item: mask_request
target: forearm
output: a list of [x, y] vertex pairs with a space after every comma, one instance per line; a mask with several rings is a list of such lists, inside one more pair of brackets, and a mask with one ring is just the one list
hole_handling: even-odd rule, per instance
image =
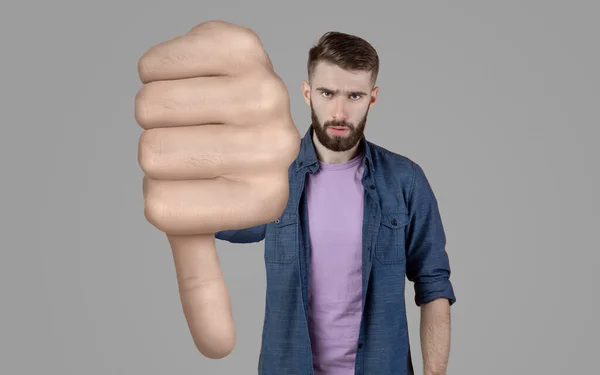
[[445, 375], [448, 363], [450, 347], [450, 306], [446, 298], [440, 298], [421, 306], [421, 322], [420, 326], [421, 348], [423, 359], [423, 363], [424, 375]]

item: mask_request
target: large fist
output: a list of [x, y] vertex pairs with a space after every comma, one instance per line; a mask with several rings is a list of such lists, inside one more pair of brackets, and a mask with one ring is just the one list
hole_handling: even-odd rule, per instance
[[135, 97], [135, 119], [144, 130], [139, 140], [138, 159], [144, 174], [144, 215], [149, 222], [167, 235], [173, 254], [183, 311], [193, 339], [200, 352], [209, 358], [221, 358], [229, 354], [235, 345], [235, 331], [229, 294], [224, 282], [216, 251], [214, 232], [227, 229], [242, 229], [272, 221], [282, 213], [288, 200], [288, 168], [299, 152], [300, 136], [292, 120], [288, 93], [285, 85], [275, 71], [258, 35], [246, 28], [219, 21], [210, 21], [196, 26], [186, 34], [156, 45], [146, 51], [138, 62], [139, 75], [143, 85]]

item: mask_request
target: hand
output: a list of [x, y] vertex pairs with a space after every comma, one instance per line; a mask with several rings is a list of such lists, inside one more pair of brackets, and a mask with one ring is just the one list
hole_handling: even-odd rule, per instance
[[143, 129], [138, 146], [138, 160], [143, 171], [144, 215], [153, 226], [166, 233], [173, 253], [183, 311], [195, 344], [202, 354], [210, 358], [226, 357], [235, 347], [235, 330], [230, 300], [216, 252], [214, 232], [227, 229], [241, 229], [269, 222], [281, 215], [289, 198], [288, 169], [299, 152], [300, 136], [292, 120], [287, 88], [275, 71], [258, 35], [246, 28], [219, 21], [210, 21], [197, 25], [186, 34], [156, 45], [145, 52], [138, 62], [139, 76], [143, 84], [135, 98], [135, 119]]

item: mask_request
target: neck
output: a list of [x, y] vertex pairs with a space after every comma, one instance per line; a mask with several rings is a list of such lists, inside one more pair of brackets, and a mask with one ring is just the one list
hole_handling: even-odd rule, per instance
[[313, 131], [312, 138], [318, 160], [324, 163], [331, 164], [339, 164], [344, 163], [349, 161], [359, 154], [360, 150], [359, 151], [360, 142], [347, 151], [342, 151], [338, 152], [327, 149], [324, 145], [321, 144], [316, 136]]

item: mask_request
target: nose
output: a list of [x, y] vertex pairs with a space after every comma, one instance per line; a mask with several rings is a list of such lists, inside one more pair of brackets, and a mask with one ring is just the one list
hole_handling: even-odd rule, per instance
[[334, 118], [337, 121], [345, 121], [347, 118], [347, 112], [345, 106], [345, 100], [340, 96], [335, 99], [335, 103]]

